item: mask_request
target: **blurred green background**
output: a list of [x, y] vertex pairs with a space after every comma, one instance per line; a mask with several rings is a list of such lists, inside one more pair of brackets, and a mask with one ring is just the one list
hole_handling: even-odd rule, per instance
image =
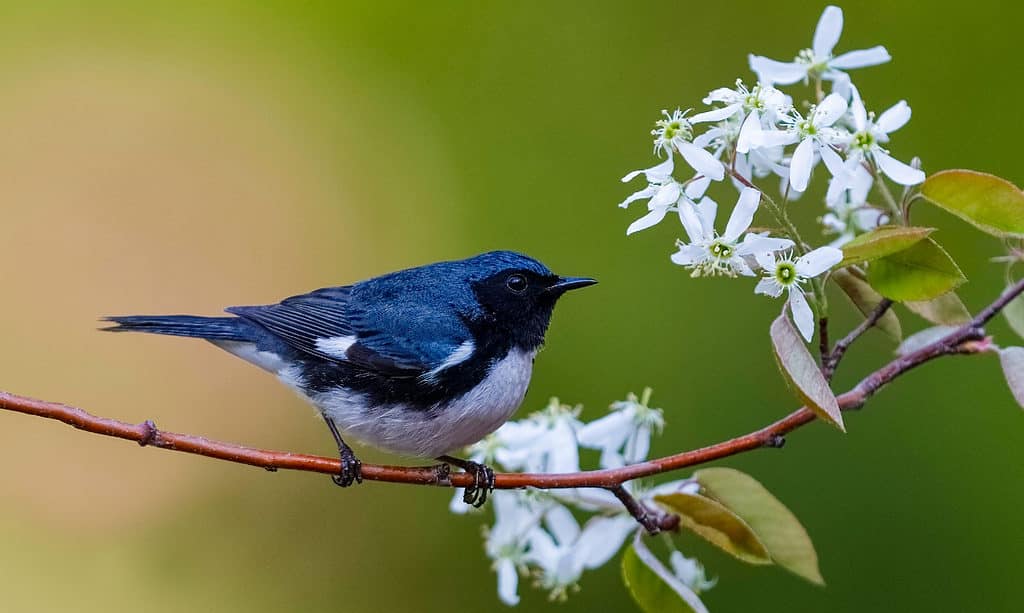
[[[767, 328], [781, 304], [752, 295], [752, 283], [691, 279], [667, 260], [680, 229], [670, 222], [626, 240], [623, 230], [641, 212], [614, 206], [634, 188], [617, 182], [626, 171], [652, 164], [648, 131], [660, 108], [695, 106], [708, 90], [744, 76], [748, 51], [785, 59], [809, 44], [822, 4], [744, 1], [729, 4], [666, 2], [287, 3], [15, 3], [0, 8], [0, 272], [4, 293], [0, 387], [14, 392], [74, 403], [103, 415], [258, 446], [333, 454], [332, 440], [310, 408], [271, 377], [198, 341], [96, 333], [96, 317], [113, 313], [218, 312], [225, 305], [258, 303], [403, 267], [498, 248], [524, 250], [566, 274], [594, 275], [602, 282], [560, 305], [521, 415], [541, 407], [550, 395], [585, 404], [584, 419], [601, 416], [609, 402], [649, 384], [670, 425], [653, 450], [659, 455], [735, 436], [782, 415], [795, 405], [770, 356]], [[51, 421], [0, 413], [0, 609], [11, 611], [485, 611], [501, 609], [479, 535], [484, 517], [452, 517], [446, 490], [370, 484], [341, 492], [323, 475], [274, 473], [83, 435]], [[1024, 424], [991, 356], [943, 360], [913, 372], [848, 419], [849, 435], [815, 424], [791, 436], [785, 450], [752, 453], [723, 463], [755, 474], [801, 517], [818, 547], [828, 588], [813, 588], [777, 569], [746, 567], [685, 538], [682, 545], [721, 580], [705, 599], [713, 611], [1019, 611], [1024, 468]], [[959, 166], [995, 172], [1021, 184], [1020, 9], [1003, 1], [849, 3], [839, 51], [886, 44], [895, 61], [854, 75], [870, 106], [881, 110], [906, 97], [915, 118], [895, 139], [896, 157], [922, 156], [927, 171]], [[939, 236], [972, 280], [960, 293], [974, 309], [1000, 290], [1002, 271], [987, 262], [1000, 246], [957, 220], [921, 205], [914, 210], [918, 225], [940, 224]], [[554, 606], [524, 581], [522, 609], [633, 610], [614, 564], [584, 576], [581, 592]], [[892, 345], [879, 334], [853, 350], [836, 379], [842, 390], [888, 357]], [[794, 207], [807, 228], [822, 211], [812, 195]], [[857, 320], [837, 296], [834, 318], [844, 330]], [[991, 327], [999, 343], [1015, 343], [1002, 320]], [[904, 314], [906, 330], [922, 323]]]

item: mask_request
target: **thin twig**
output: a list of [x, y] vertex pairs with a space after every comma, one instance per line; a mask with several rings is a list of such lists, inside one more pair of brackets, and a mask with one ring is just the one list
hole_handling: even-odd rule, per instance
[[[260, 467], [270, 471], [281, 469], [337, 474], [341, 469], [339, 459], [317, 456], [251, 448], [189, 435], [159, 430], [152, 421], [134, 424], [96, 416], [76, 407], [0, 392], [0, 409], [61, 421], [84, 431], [134, 441], [141, 445], [206, 456], [217, 459]], [[495, 489], [514, 489], [530, 487], [545, 489], [591, 487], [608, 489], [614, 493], [627, 481], [691, 467], [763, 447], [780, 447], [787, 433], [815, 420], [815, 414], [807, 408], [802, 408], [756, 431], [705, 447], [618, 468], [559, 474], [504, 473], [495, 475]], [[849, 391], [836, 397], [840, 409], [846, 411], [861, 408], [877, 391], [903, 374], [933, 359], [947, 355], [972, 354], [988, 351], [992, 348], [984, 333], [983, 326], [1024, 290], [1023, 278], [1008, 289], [971, 321], [942, 338], [912, 353], [898, 357], [866, 377]], [[464, 488], [473, 484], [474, 476], [464, 473], [455, 473], [442, 478], [433, 467], [407, 467], [364, 464], [361, 472], [364, 480]]]
[[660, 513], [649, 508], [640, 502], [627, 491], [622, 484], [607, 488], [619, 500], [634, 519], [651, 535], [664, 531], [671, 531], [677, 528], [680, 521], [678, 516], [670, 514]]
[[849, 347], [862, 335], [877, 324], [893, 304], [892, 300], [883, 298], [861, 323], [848, 334], [837, 342], [831, 352], [826, 353], [822, 360], [823, 374], [826, 380], [830, 380]]

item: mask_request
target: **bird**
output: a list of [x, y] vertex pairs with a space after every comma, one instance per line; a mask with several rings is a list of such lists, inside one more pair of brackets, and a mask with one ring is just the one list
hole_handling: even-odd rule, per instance
[[538, 260], [514, 251], [493, 251], [460, 260], [444, 261], [406, 269], [347, 285], [322, 288], [268, 305], [227, 307], [227, 316], [163, 315], [130, 315], [105, 317], [110, 332], [138, 332], [202, 339], [270, 373], [308, 400], [321, 414], [337, 445], [342, 469], [331, 479], [342, 488], [362, 482], [361, 463], [345, 440], [350, 438], [400, 456], [437, 459], [447, 472], [452, 465], [473, 474], [473, 484], [465, 489], [463, 501], [479, 508], [494, 485], [494, 471], [489, 466], [450, 455], [481, 440], [504, 424], [521, 405], [530, 383], [535, 357], [543, 344], [556, 302], [568, 291], [596, 284], [593, 278], [558, 276]]

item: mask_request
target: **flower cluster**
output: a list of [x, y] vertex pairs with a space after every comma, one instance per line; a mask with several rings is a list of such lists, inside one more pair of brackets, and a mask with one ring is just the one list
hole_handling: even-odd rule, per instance
[[[822, 284], [808, 281], [825, 274], [843, 259], [839, 247], [858, 235], [888, 222], [896, 206], [885, 183], [886, 178], [904, 187], [921, 183], [926, 175], [917, 167], [894, 158], [887, 149], [891, 134], [910, 121], [910, 107], [901, 100], [877, 116], [867, 111], [859, 90], [846, 71], [889, 62], [890, 56], [883, 46], [833, 55], [843, 27], [843, 12], [829, 5], [820, 17], [810, 48], [802, 49], [790, 63], [751, 54], [748, 61], [758, 80], [750, 87], [738, 79], [734, 87], [714, 89], [702, 101], [711, 109], [694, 114], [687, 111], [664, 112], [653, 131], [655, 153], [668, 159], [652, 167], [628, 173], [622, 180], [627, 183], [642, 175], [648, 184], [619, 204], [624, 208], [637, 201], [647, 200], [648, 213], [629, 225], [628, 235], [659, 224], [671, 211], [678, 215], [689, 241], [679, 241], [670, 261], [689, 269], [692, 276], [761, 277], [753, 291], [776, 298], [786, 292], [794, 321], [804, 338], [810, 342], [814, 332], [812, 304], [804, 293], [810, 290], [816, 300]], [[819, 161], [830, 175], [825, 200], [826, 211], [820, 219], [824, 233], [839, 235], [828, 245], [811, 250], [788, 220], [787, 203], [800, 197], [808, 188]], [[706, 195], [712, 184], [728, 177], [740, 194], [722, 234], [715, 227], [717, 203]], [[761, 203], [767, 203], [780, 229], [772, 232], [749, 230]], [[800, 83], [808, 86], [808, 99], [799, 104], [777, 87]], [[778, 178], [781, 203], [777, 204], [756, 183], [774, 176]], [[677, 180], [676, 153], [694, 173]], [[888, 211], [868, 201], [872, 190], [878, 191]], [[823, 92], [823, 83], [831, 82], [831, 92]]]
[[[519, 603], [518, 586], [520, 576], [532, 576], [537, 586], [549, 592], [551, 599], [563, 599], [576, 588], [583, 571], [600, 567], [616, 555], [631, 535], [642, 529], [610, 491], [595, 489], [570, 490], [495, 490], [491, 496], [495, 522], [485, 532], [485, 550], [497, 575], [499, 598], [509, 606]], [[651, 390], [647, 388], [640, 398], [630, 393], [626, 400], [612, 404], [610, 414], [585, 424], [579, 420], [580, 408], [564, 405], [554, 397], [544, 409], [522, 420], [510, 422], [471, 448], [471, 459], [512, 471], [572, 473], [580, 469], [580, 448], [599, 450], [601, 468], [614, 468], [647, 460], [652, 434], [660, 432], [664, 424], [662, 410], [649, 406]], [[669, 559], [679, 582], [696, 593], [715, 584], [707, 579], [700, 564], [673, 550]], [[655, 495], [681, 491], [696, 493], [698, 487], [694, 481], [680, 480], [645, 489], [635, 482], [624, 487], [642, 503], [650, 504]], [[451, 510], [457, 513], [468, 513], [472, 508], [462, 503], [462, 491], [452, 499]], [[590, 516], [581, 525], [577, 518], [582, 513]]]

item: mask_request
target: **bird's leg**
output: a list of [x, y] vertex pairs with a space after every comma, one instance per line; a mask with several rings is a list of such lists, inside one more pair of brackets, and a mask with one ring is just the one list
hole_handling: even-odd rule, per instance
[[437, 458], [441, 462], [458, 467], [474, 476], [474, 484], [466, 488], [463, 498], [464, 502], [477, 508], [481, 507], [486, 501], [489, 493], [494, 490], [495, 474], [493, 469], [486, 465], [472, 461], [455, 458], [451, 456], [444, 455]]
[[361, 466], [361, 461], [357, 459], [353, 451], [343, 440], [337, 427], [331, 418], [325, 416], [325, 420], [337, 444], [341, 465], [341, 472], [337, 475], [332, 475], [332, 481], [337, 485], [341, 487], [348, 487], [354, 483], [362, 483]]

